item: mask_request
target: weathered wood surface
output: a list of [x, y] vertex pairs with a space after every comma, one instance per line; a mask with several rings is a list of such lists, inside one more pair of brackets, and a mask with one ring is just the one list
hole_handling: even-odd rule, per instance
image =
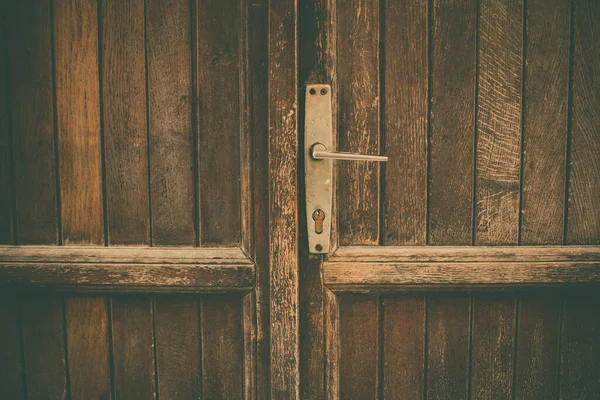
[[[8, 50], [9, 42], [8, 33], [6, 29], [0, 29], [0, 244], [11, 244], [13, 241], [13, 223], [12, 184], [11, 161], [12, 157], [10, 131], [10, 102], [9, 70], [8, 66], [9, 62]], [[0, 23], [4, 27], [8, 25], [8, 11], [7, 2], [4, 2], [0, 7]]]
[[22, 357], [22, 339], [19, 326], [19, 304], [15, 299], [2, 296], [0, 299], [0, 319], [3, 323], [4, 327], [0, 331], [0, 359], [0, 396], [9, 399], [25, 399], [26, 383], [24, 379], [23, 368], [24, 361]]

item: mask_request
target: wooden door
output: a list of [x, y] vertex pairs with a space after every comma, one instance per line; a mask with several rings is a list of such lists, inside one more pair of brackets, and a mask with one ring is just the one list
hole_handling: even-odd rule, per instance
[[301, 391], [303, 398], [380, 399], [594, 399], [600, 392], [600, 328], [598, 284], [600, 229], [600, 201], [599, 48], [598, 2], [589, 0], [525, 1], [488, 0], [368, 1], [315, 0], [299, 4], [299, 92], [306, 84], [323, 83], [332, 85], [334, 124], [337, 150], [389, 156], [388, 163], [337, 162], [332, 239], [335, 248], [328, 257], [309, 255], [304, 246], [300, 264]]

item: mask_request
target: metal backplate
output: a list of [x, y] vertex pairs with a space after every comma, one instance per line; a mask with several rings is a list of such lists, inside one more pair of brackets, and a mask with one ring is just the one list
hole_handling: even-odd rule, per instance
[[[331, 85], [309, 85], [306, 87], [304, 152], [305, 158], [306, 211], [307, 218], [309, 253], [314, 254], [328, 254], [330, 247], [331, 219], [333, 190], [332, 183], [332, 160], [314, 160], [311, 156], [311, 147], [316, 143], [321, 143], [328, 149], [332, 149], [333, 140], [331, 94]], [[316, 222], [313, 218], [313, 214], [319, 209], [323, 211], [325, 215], [322, 221], [322, 232], [318, 234], [316, 228]]]

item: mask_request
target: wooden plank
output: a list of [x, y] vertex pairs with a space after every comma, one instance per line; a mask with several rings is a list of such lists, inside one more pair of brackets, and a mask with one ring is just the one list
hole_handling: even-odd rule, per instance
[[119, 296], [111, 298], [112, 334], [112, 355], [115, 399], [144, 398], [150, 399], [155, 397], [154, 337], [153, 332], [152, 299], [148, 297]]
[[52, 82], [51, 3], [46, 0], [31, 0], [20, 2], [15, 2], [11, 8], [10, 25], [10, 46], [12, 101], [12, 134], [14, 152], [15, 190], [17, 206], [18, 239], [21, 244], [57, 243], [57, 205], [55, 172], [54, 117]]
[[202, 351], [203, 393], [203, 399], [243, 399], [243, 347], [241, 301], [239, 297], [220, 297], [206, 297], [201, 300]]
[[563, 243], [564, 224], [568, 106], [570, 19], [570, 2], [566, 0], [545, 1], [541, 0], [527, 1], [526, 26], [527, 33], [525, 79], [523, 173], [521, 239], [523, 244], [559, 244]]
[[[379, 74], [379, 42], [380, 8], [379, 1], [371, 0], [364, 2], [357, 0], [347, 2], [337, 10], [337, 36], [346, 44], [337, 48], [337, 63], [339, 112], [338, 113], [339, 150], [367, 154], [378, 154], [380, 149], [379, 136], [380, 99]], [[359, 244], [377, 245], [379, 241], [379, 164], [372, 162], [349, 162], [338, 165], [339, 177], [337, 197], [338, 203], [339, 240], [342, 245]]]
[[523, 6], [523, 0], [482, 0], [480, 6], [479, 33], [479, 67], [477, 123], [478, 128], [476, 166], [476, 244], [518, 244], [520, 186], [521, 130], [522, 86]]
[[3, 329], [0, 329], [0, 354], [3, 354], [0, 358], [0, 397], [8, 399], [25, 399], [25, 393], [23, 367], [24, 360], [22, 359], [21, 344], [21, 335], [19, 327], [19, 309], [14, 297], [2, 296], [0, 299], [0, 320], [3, 324]]
[[67, 399], [67, 386], [65, 356], [65, 339], [63, 305], [63, 298], [53, 295], [41, 295], [31, 294], [21, 302], [25, 365], [27, 380], [27, 397], [34, 399]]
[[158, 389], [158, 397], [164, 399], [187, 398], [202, 398], [201, 377], [200, 332], [198, 301], [196, 297], [172, 297], [157, 297], [155, 301], [155, 330]]
[[471, 399], [512, 399], [514, 357], [516, 334], [516, 308], [517, 300], [514, 296], [482, 294], [474, 296], [473, 301], [471, 375]]
[[379, 301], [377, 297], [366, 297], [342, 296], [339, 303], [339, 324], [340, 340], [339, 393], [341, 399], [364, 399], [377, 398], [378, 392], [379, 316]]
[[299, 365], [298, 286], [299, 282], [298, 267], [298, 211], [297, 207], [298, 191], [298, 123], [297, 108], [298, 104], [297, 85], [297, 9], [295, 0], [269, 2], [269, 34], [268, 87], [269, 99], [268, 130], [269, 144], [268, 148], [269, 240], [269, 264], [270, 344], [271, 399], [299, 399]]
[[[428, 100], [428, 2], [401, 1], [385, 3], [385, 30], [382, 35], [385, 55], [384, 72], [384, 113], [383, 127], [384, 131], [385, 153], [391, 158], [385, 165], [384, 183], [385, 187], [384, 231], [382, 240], [384, 244], [426, 244], [427, 226], [427, 198]], [[368, 127], [367, 134], [374, 135], [377, 130], [377, 122]], [[355, 135], [354, 126], [347, 125], [348, 136]], [[357, 186], [368, 183], [355, 176]], [[374, 51], [369, 43], [365, 43], [367, 53]], [[374, 153], [378, 153], [377, 140], [372, 147]], [[373, 35], [377, 38], [377, 23], [375, 22]], [[353, 149], [364, 153], [365, 147]], [[373, 73], [370, 68], [364, 71], [365, 74]], [[359, 90], [371, 90], [370, 86]], [[372, 163], [371, 167], [377, 169], [376, 164]]]
[[144, 0], [124, 1], [106, 1], [101, 4], [102, 59], [102, 85], [103, 117], [106, 181], [106, 195], [108, 227], [108, 240], [110, 244], [149, 244], [148, 171], [147, 150], [146, 101], [144, 9]]
[[428, 298], [427, 323], [427, 351], [426, 378], [427, 382], [426, 393], [426, 398], [468, 399], [470, 340], [470, 296], [463, 296], [443, 297], [433, 296]]
[[55, 3], [54, 22], [58, 140], [58, 150], [60, 175], [62, 231], [63, 243], [100, 243], [104, 241], [101, 166], [100, 106], [98, 62], [98, 27], [97, 2], [93, 0], [68, 0]]
[[572, 244], [585, 244], [600, 243], [600, 170], [600, 137], [597, 133], [600, 129], [600, 114], [598, 106], [600, 98], [600, 27], [597, 22], [600, 15], [600, 3], [593, 0], [577, 0], [573, 2], [574, 11], [574, 35], [572, 121], [571, 154], [567, 243]]
[[426, 323], [426, 303], [424, 297], [398, 297], [390, 299], [383, 299], [383, 394], [384, 398], [394, 398], [401, 394], [408, 399], [423, 399], [424, 379]]
[[244, 393], [243, 398], [246, 400], [257, 400], [257, 355], [256, 300], [255, 292], [251, 291], [244, 296], [242, 302], [242, 319], [244, 340], [243, 345], [244, 380], [243, 385]]
[[549, 295], [521, 295], [520, 302], [516, 356], [515, 394], [516, 398], [531, 399], [542, 399], [557, 398], [558, 392], [557, 381], [559, 344], [560, 338], [560, 322], [561, 298], [555, 294]]
[[202, 245], [229, 245], [238, 244], [241, 239], [240, 159], [241, 120], [240, 95], [240, 54], [245, 50], [240, 47], [240, 30], [244, 29], [240, 16], [240, 2], [232, 0], [222, 1], [210, 0], [197, 2], [197, 26], [198, 116], [200, 212], [200, 237]]
[[[9, 124], [11, 111], [9, 108], [10, 103], [9, 84], [9, 63], [8, 44], [9, 36], [6, 28], [0, 30], [0, 244], [11, 244], [13, 241], [13, 215], [12, 194], [13, 190], [11, 180], [11, 147]], [[0, 8], [0, 22], [4, 28], [8, 25], [8, 12], [7, 1]]]
[[328, 290], [324, 290], [324, 299], [323, 303], [324, 315], [325, 343], [325, 394], [324, 398], [328, 400], [334, 400], [339, 399], [340, 389], [340, 319], [339, 299], [336, 294]]
[[192, 69], [190, 1], [179, 0], [175, 1], [153, 0], [146, 2], [146, 25], [148, 69], [148, 91], [150, 179], [152, 220], [152, 245], [191, 245], [195, 244], [194, 179], [194, 139], [192, 124], [192, 106], [194, 102], [192, 88]]
[[597, 291], [592, 290], [584, 292], [572, 293], [565, 296], [562, 323], [561, 348], [559, 378], [559, 399], [594, 399], [600, 392], [600, 348], [600, 318], [598, 318], [598, 308], [600, 304], [600, 298]]
[[472, 242], [474, 141], [476, 65], [477, 3], [472, 1], [450, 1], [434, 0], [432, 13], [433, 25], [431, 29], [432, 50], [431, 59], [430, 172], [430, 188], [429, 243], [436, 245], [468, 245]]
[[75, 400], [95, 398], [102, 399], [112, 399], [112, 394], [109, 361], [108, 320], [107, 299], [103, 297], [68, 297], [66, 301], [66, 327], [69, 381], [70, 385], [70, 398]]

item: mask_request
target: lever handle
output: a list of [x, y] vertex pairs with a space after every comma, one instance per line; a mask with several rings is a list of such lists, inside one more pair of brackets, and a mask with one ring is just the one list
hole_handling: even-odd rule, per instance
[[337, 160], [373, 161], [382, 162], [388, 162], [388, 156], [369, 155], [341, 152], [337, 152], [329, 151], [325, 145], [317, 142], [312, 145], [310, 152], [311, 157], [316, 160], [322, 160], [326, 159]]

